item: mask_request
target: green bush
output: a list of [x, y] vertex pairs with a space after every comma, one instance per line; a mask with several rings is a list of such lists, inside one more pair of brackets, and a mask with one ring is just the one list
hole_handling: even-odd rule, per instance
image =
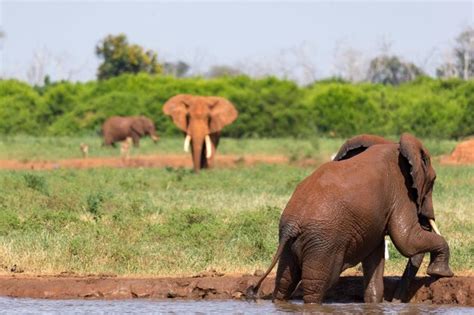
[[106, 80], [83, 83], [59, 82], [44, 86], [40, 92], [26, 84], [15, 80], [0, 80], [0, 134], [69, 135], [86, 135], [99, 131], [104, 120], [113, 115], [147, 115], [154, 120], [159, 134], [166, 136], [179, 135], [180, 131], [162, 111], [162, 105], [172, 96], [182, 93], [205, 95], [219, 95], [227, 98], [235, 104], [239, 112], [239, 118], [223, 130], [223, 135], [230, 137], [295, 137], [321, 135], [346, 137], [362, 133], [375, 133], [383, 135], [396, 135], [406, 131], [421, 137], [458, 138], [474, 134], [474, 81], [462, 81], [457, 79], [437, 80], [424, 77], [398, 86], [387, 86], [367, 83], [353, 84], [338, 80], [325, 80], [306, 87], [299, 87], [294, 82], [271, 77], [256, 79], [243, 76], [206, 79], [197, 77], [189, 78], [178, 78], [141, 73], [136, 75], [126, 74]]
[[45, 178], [40, 175], [39, 175], [32, 173], [27, 173], [23, 175], [24, 180], [27, 187], [37, 191], [47, 196], [49, 196], [49, 187], [47, 182]]
[[41, 124], [38, 116], [41, 106], [41, 99], [38, 93], [31, 87], [24, 83], [13, 80], [8, 80], [4, 81], [0, 81], [0, 134], [13, 134], [20, 133], [41, 134]]

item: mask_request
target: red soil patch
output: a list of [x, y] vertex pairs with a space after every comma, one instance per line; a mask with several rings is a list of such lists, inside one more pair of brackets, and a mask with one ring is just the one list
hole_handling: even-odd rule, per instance
[[[192, 161], [190, 155], [169, 154], [164, 155], [158, 155], [136, 156], [126, 160], [121, 158], [113, 157], [90, 158], [76, 159], [68, 159], [53, 161], [29, 161], [7, 160], [0, 160], [0, 169], [21, 170], [48, 170], [66, 168], [78, 169], [97, 168], [101, 167], [122, 168], [155, 167], [172, 167], [176, 168], [181, 167], [192, 168]], [[238, 166], [243, 165], [249, 166], [261, 163], [272, 164], [289, 164], [289, 158], [279, 155], [274, 156], [262, 155], [217, 155], [215, 159], [215, 165], [217, 168]]]
[[[258, 277], [249, 275], [225, 275], [215, 274], [191, 277], [173, 278], [128, 278], [105, 276], [74, 277], [69, 275], [65, 276], [0, 276], [0, 296], [58, 299], [120, 299], [143, 298], [168, 299], [245, 299], [246, 289], [257, 282]], [[418, 278], [412, 282], [410, 289], [411, 302], [426, 302], [438, 304], [447, 304], [474, 305], [474, 277], [463, 277], [445, 278], [437, 280], [425, 276], [425, 278]], [[337, 285], [329, 291], [325, 300], [329, 302], [363, 302], [362, 277], [341, 277]], [[399, 279], [394, 277], [386, 277], [384, 281], [385, 287], [385, 299], [391, 301]], [[265, 299], [270, 299], [274, 284], [274, 278], [270, 277], [263, 283], [259, 296]], [[295, 298], [301, 298], [301, 292], [295, 292]]]
[[474, 139], [469, 139], [471, 140], [464, 141], [458, 144], [451, 154], [449, 156], [445, 156], [441, 158], [441, 164], [452, 164], [456, 165], [463, 164], [474, 164]]

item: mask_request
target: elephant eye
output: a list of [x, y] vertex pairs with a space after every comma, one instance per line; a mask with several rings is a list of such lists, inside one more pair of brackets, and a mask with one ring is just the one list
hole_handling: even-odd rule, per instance
[[425, 166], [428, 166], [430, 163], [430, 159], [428, 155], [422, 150], [421, 151], [421, 157]]

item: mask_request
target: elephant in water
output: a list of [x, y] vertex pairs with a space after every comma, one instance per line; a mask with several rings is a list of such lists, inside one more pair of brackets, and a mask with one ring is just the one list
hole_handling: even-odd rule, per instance
[[275, 288], [273, 295], [276, 300], [288, 300], [301, 280], [304, 302], [321, 303], [327, 290], [337, 281], [342, 271], [362, 262], [364, 277], [364, 302], [381, 302], [383, 298], [384, 236], [389, 235], [397, 249], [406, 257], [412, 257], [430, 251], [431, 258], [427, 274], [438, 277], [449, 277], [454, 276], [449, 266], [449, 248], [445, 238], [430, 230], [437, 231], [432, 200], [432, 191], [436, 175], [427, 150], [417, 138], [406, 133], [401, 136], [399, 143], [393, 143], [380, 137], [364, 135], [350, 139], [342, 146], [334, 161], [324, 164], [297, 186], [281, 217], [279, 231], [279, 246], [270, 267], [257, 284], [248, 291], [249, 295], [255, 294], [265, 278], [279, 259]]
[[186, 135], [184, 143], [184, 149], [187, 153], [191, 145], [194, 172], [199, 172], [200, 169], [212, 167], [221, 132], [224, 127], [232, 123], [237, 118], [238, 113], [233, 104], [226, 99], [221, 97], [211, 96], [197, 96], [186, 94], [180, 94], [169, 99], [163, 106], [163, 112], [171, 117], [176, 126], [182, 130]]
[[128, 137], [132, 138], [134, 146], [138, 147], [140, 138], [149, 135], [155, 143], [160, 139], [156, 133], [155, 125], [152, 120], [144, 116], [130, 116], [126, 117], [118, 116], [114, 116], [107, 119], [102, 125], [103, 145], [115, 145], [115, 142], [126, 140]]

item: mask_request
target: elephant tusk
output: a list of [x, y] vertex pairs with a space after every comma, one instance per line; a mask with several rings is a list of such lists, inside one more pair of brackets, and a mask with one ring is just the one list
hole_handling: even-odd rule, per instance
[[209, 135], [206, 135], [205, 139], [206, 153], [206, 158], [211, 158], [212, 154], [212, 147], [211, 140]]
[[189, 152], [189, 148], [191, 139], [191, 136], [190, 135], [186, 135], [186, 137], [184, 143], [184, 150], [185, 152]]
[[433, 219], [429, 219], [429, 222], [433, 230], [436, 234], [441, 235], [441, 234], [434, 220]]

